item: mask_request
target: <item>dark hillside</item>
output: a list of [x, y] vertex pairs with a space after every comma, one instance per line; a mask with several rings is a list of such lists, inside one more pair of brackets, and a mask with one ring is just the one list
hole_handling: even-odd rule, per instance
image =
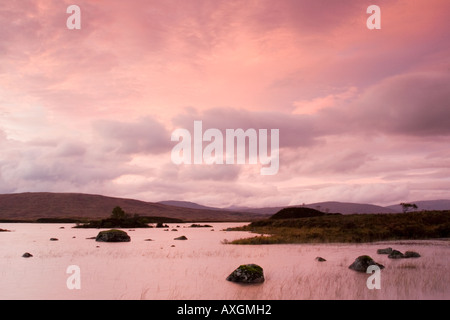
[[0, 194], [0, 220], [34, 220], [42, 218], [53, 219], [102, 219], [109, 217], [113, 208], [118, 206], [131, 215], [136, 214], [147, 217], [164, 217], [180, 219], [184, 221], [251, 221], [264, 217], [256, 213], [250, 213], [234, 212], [220, 209], [214, 210], [178, 207], [159, 203], [141, 201], [139, 200], [104, 196], [99, 195], [72, 193], [19, 193], [17, 194]]
[[270, 219], [293, 219], [302, 218], [313, 217], [322, 216], [326, 214], [322, 212], [311, 208], [305, 207], [289, 207], [287, 208], [282, 209], [275, 214], [270, 217]]

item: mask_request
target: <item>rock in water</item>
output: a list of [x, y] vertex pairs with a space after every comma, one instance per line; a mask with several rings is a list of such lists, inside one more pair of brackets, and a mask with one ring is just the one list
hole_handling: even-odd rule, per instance
[[391, 247], [387, 247], [389, 248], [379, 249], [378, 248], [377, 253], [380, 254], [391, 254], [393, 250]]
[[97, 235], [96, 240], [96, 241], [105, 242], [127, 242], [131, 241], [131, 240], [128, 234], [124, 231], [115, 229], [111, 229], [111, 230], [102, 231]]
[[25, 252], [22, 256], [22, 257], [29, 258], [29, 257], [33, 257], [33, 255], [27, 252]]
[[176, 240], [187, 240], [187, 236], [186, 238], [184, 235], [176, 238], [173, 239]]
[[404, 258], [417, 258], [422, 256], [418, 253], [413, 251], [406, 251], [404, 255]]
[[395, 259], [399, 259], [404, 258], [404, 254], [401, 252], [397, 250], [392, 250], [392, 251], [388, 256], [388, 258]]
[[405, 254], [405, 258], [420, 258], [420, 254], [414, 251], [406, 251]]
[[371, 265], [376, 265], [381, 269], [385, 268], [384, 267], [384, 266], [375, 262], [370, 256], [364, 255], [356, 258], [354, 262], [348, 267], [351, 269], [360, 272], [366, 272], [368, 267]]
[[265, 281], [263, 272], [263, 268], [258, 265], [254, 264], [247, 264], [240, 266], [229, 275], [226, 280], [233, 282], [248, 283], [261, 283]]
[[315, 258], [315, 260], [320, 262], [324, 262], [327, 260], [319, 256]]

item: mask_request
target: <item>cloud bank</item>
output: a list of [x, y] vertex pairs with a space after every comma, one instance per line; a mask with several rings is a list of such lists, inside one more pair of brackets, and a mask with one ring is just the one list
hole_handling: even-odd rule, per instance
[[[448, 1], [434, 0], [425, 2], [381, 1], [382, 29], [373, 31], [365, 28], [367, 1], [341, 2], [292, 0], [270, 1], [208, 1], [204, 0], [174, 1], [76, 1], [82, 12], [82, 29], [74, 31], [66, 28], [68, 1], [27, 0], [6, 2], [0, 11], [0, 192], [53, 191], [97, 193], [156, 201], [171, 199], [196, 201], [206, 205], [225, 206], [229, 205], [272, 206], [332, 200], [386, 204], [423, 199], [450, 198], [450, 154], [447, 150], [450, 132], [450, 81]], [[169, 155], [174, 144], [169, 137], [176, 128], [192, 129], [194, 120], [201, 120], [205, 128], [230, 129], [280, 129], [280, 169], [277, 175], [260, 177], [258, 165], [174, 165]]]

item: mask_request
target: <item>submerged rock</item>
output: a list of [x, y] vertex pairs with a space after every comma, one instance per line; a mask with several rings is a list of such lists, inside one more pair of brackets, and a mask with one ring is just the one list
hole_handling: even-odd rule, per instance
[[362, 256], [357, 257], [353, 263], [348, 267], [351, 269], [360, 272], [366, 272], [368, 267], [371, 265], [376, 265], [381, 269], [385, 268], [384, 267], [384, 266], [380, 264], [375, 262], [371, 257], [366, 255], [362, 255]]
[[323, 262], [327, 260], [323, 258], [319, 256], [315, 258], [316, 261]]
[[261, 283], [265, 281], [263, 270], [263, 268], [258, 265], [254, 264], [248, 264], [240, 266], [231, 273], [231, 274], [225, 279], [232, 282], [249, 283]]
[[397, 250], [392, 250], [392, 251], [388, 256], [388, 258], [395, 259], [399, 259], [404, 258], [404, 254], [401, 252]]
[[96, 241], [105, 242], [127, 242], [131, 241], [131, 240], [128, 234], [124, 231], [116, 229], [110, 229], [112, 230], [101, 231], [98, 235], [97, 234]]
[[212, 226], [207, 224], [203, 225], [199, 224], [191, 224], [190, 227], [193, 228], [211, 228]]
[[404, 255], [404, 258], [417, 258], [422, 256], [418, 253], [413, 251], [406, 251]]
[[378, 248], [377, 253], [380, 254], [391, 254], [393, 250], [391, 247], [387, 247], [389, 248], [379, 249]]

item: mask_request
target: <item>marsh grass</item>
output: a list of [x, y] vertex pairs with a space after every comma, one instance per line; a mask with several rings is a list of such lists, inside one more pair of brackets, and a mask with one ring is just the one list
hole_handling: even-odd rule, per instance
[[450, 211], [427, 211], [402, 214], [369, 214], [335, 215], [294, 219], [284, 219], [280, 220], [266, 219], [253, 222], [246, 226], [233, 229], [241, 231], [249, 231], [261, 234], [267, 234], [271, 236], [258, 236], [232, 241], [231, 244], [272, 244], [295, 243], [360, 243], [387, 240], [422, 239], [445, 238], [450, 237]]

